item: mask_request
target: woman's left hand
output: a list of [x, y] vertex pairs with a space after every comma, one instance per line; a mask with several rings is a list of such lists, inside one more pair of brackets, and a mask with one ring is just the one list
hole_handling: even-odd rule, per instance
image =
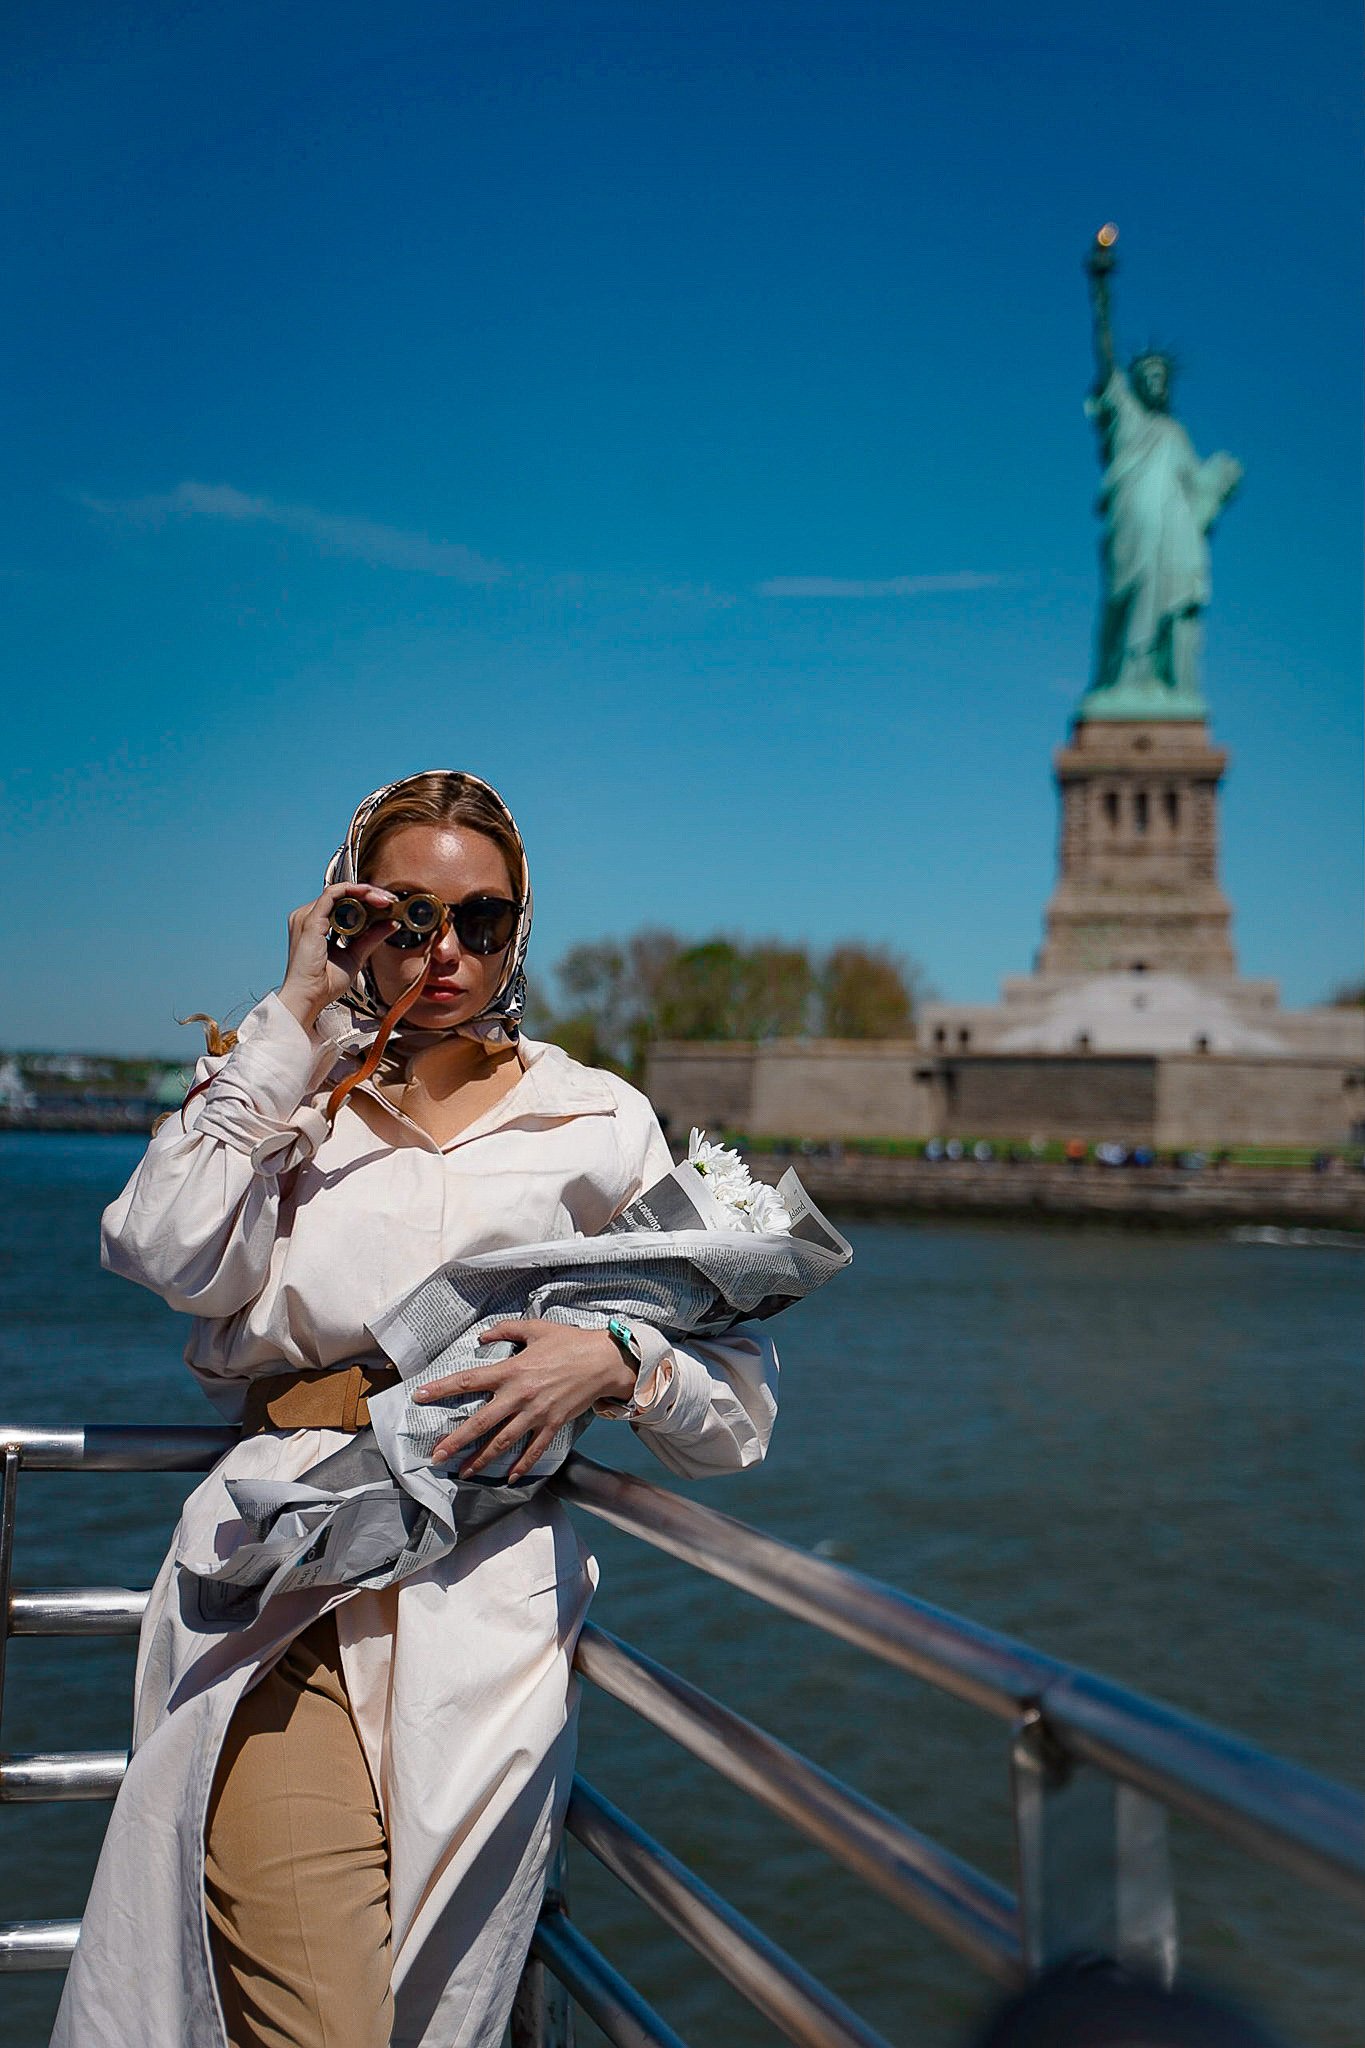
[[474, 1475], [525, 1435], [530, 1439], [506, 1478], [514, 1484], [538, 1461], [559, 1428], [603, 1398], [628, 1400], [634, 1392], [636, 1374], [608, 1333], [541, 1319], [512, 1319], [484, 1331], [480, 1344], [508, 1341], [522, 1347], [510, 1357], [427, 1383], [412, 1395], [417, 1404], [459, 1399], [476, 1392], [489, 1394], [486, 1404], [437, 1443], [431, 1456], [434, 1464], [453, 1462], [474, 1442], [492, 1432], [488, 1442], [458, 1470], [460, 1478]]

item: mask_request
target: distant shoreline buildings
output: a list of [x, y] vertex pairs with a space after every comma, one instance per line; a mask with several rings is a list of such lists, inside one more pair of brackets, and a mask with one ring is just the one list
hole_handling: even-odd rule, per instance
[[24, 1051], [0, 1053], [0, 1128], [27, 1129], [146, 1131], [156, 1116], [181, 1102], [193, 1076], [184, 1064], [154, 1059], [131, 1059], [97, 1055]]

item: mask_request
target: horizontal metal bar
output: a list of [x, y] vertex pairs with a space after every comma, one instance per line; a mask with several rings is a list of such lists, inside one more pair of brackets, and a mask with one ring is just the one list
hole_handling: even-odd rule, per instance
[[93, 1751], [89, 1752], [45, 1753], [0, 1757], [0, 1803], [113, 1799], [129, 1764], [127, 1751]]
[[1236, 1737], [1079, 1670], [1048, 1690], [1041, 1704], [1045, 1725], [1066, 1750], [1202, 1822], [1299, 1877], [1323, 1885], [1365, 1908], [1365, 1797], [1264, 1752]]
[[1025, 1977], [1014, 1897], [978, 1871], [684, 1679], [590, 1622], [580, 1634], [575, 1663], [582, 1675], [644, 1717], [716, 1771], [783, 1818], [1000, 1983], [1014, 1986]]
[[15, 1591], [10, 1600], [10, 1634], [16, 1636], [61, 1637], [95, 1637], [136, 1635], [149, 1598], [148, 1591], [106, 1587], [78, 1587]]
[[531, 1941], [531, 1952], [563, 1983], [579, 2006], [592, 2018], [614, 2048], [687, 2048], [685, 2044], [579, 1930], [561, 1909], [542, 1912]]
[[560, 1496], [622, 1530], [955, 1695], [1011, 1720], [1068, 1669], [1056, 1660], [835, 1563], [818, 1557], [665, 1489], [575, 1455], [550, 1484]]
[[56, 1430], [0, 1425], [0, 1446], [16, 1446], [22, 1466], [29, 1469], [137, 1471], [163, 1470], [198, 1471], [210, 1469], [240, 1438], [239, 1430], [224, 1426], [141, 1426], [91, 1425]]
[[887, 2041], [718, 1894], [582, 1779], [575, 1777], [565, 1822], [567, 1830], [799, 2048], [888, 2048]]
[[24, 1922], [0, 1923], [0, 1972], [32, 1971], [65, 1969], [69, 1964], [80, 1929], [80, 1920], [39, 1920]]
[[[932, 1684], [1005, 1717], [1037, 1707], [1062, 1746], [1306, 1877], [1365, 1903], [1365, 1799], [1154, 1702], [733, 1520], [665, 1489], [575, 1457], [552, 1484], [563, 1497], [616, 1526]], [[198, 1471], [209, 1468], [239, 1437], [228, 1427], [132, 1427], [92, 1425], [62, 1431], [0, 1426], [0, 1450], [13, 1447], [24, 1466], [42, 1469]], [[13, 1634], [96, 1634], [132, 1632], [141, 1595], [114, 1589], [62, 1589], [13, 1595]]]
[[1036, 1708], [1062, 1747], [1191, 1814], [1309, 1879], [1365, 1903], [1365, 1803], [1358, 1794], [1253, 1748], [1195, 1719], [765, 1534], [665, 1489], [574, 1456], [550, 1485], [563, 1498], [622, 1530], [957, 1696], [1011, 1718]]

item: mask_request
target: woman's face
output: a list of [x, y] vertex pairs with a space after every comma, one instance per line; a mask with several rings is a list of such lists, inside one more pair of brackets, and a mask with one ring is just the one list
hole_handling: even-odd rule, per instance
[[[385, 888], [427, 891], [450, 905], [479, 894], [514, 899], [518, 894], [496, 841], [468, 827], [412, 824], [398, 827], [384, 836], [368, 862], [364, 880]], [[406, 1021], [425, 1029], [449, 1029], [478, 1015], [496, 994], [505, 970], [506, 949], [487, 957], [467, 952], [449, 924], [431, 949], [408, 951], [380, 944], [370, 959], [371, 972], [384, 1003], [391, 1004], [419, 978], [424, 982], [423, 992], [407, 1013]]]

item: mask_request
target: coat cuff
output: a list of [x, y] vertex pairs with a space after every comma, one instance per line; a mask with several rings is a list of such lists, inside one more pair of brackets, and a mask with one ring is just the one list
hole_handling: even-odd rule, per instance
[[638, 1430], [665, 1436], [691, 1436], [701, 1432], [711, 1408], [716, 1387], [703, 1362], [686, 1352], [670, 1348], [666, 1360], [667, 1376], [660, 1372], [649, 1403], [641, 1407], [634, 1420]]
[[675, 1355], [668, 1341], [656, 1327], [631, 1319], [630, 1328], [641, 1354], [634, 1392], [627, 1400], [603, 1399], [594, 1404], [593, 1414], [605, 1419], [634, 1421], [643, 1418], [664, 1398], [673, 1378]]
[[632, 1320], [631, 1327], [641, 1348], [641, 1363], [634, 1396], [628, 1403], [599, 1403], [596, 1412], [628, 1420], [640, 1431], [656, 1431], [661, 1435], [690, 1435], [701, 1430], [712, 1405], [714, 1384], [702, 1361], [676, 1349], [657, 1327]]

